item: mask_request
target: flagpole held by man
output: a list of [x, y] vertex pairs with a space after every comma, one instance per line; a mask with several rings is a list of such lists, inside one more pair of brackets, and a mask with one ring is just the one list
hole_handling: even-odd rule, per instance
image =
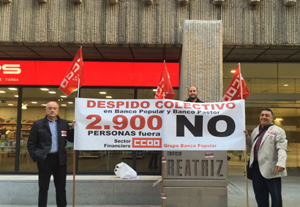
[[[155, 96], [155, 99], [171, 99], [175, 96], [174, 91], [171, 82], [170, 78], [166, 65], [165, 60], [163, 63], [163, 67], [161, 75]], [[161, 191], [163, 195], [163, 179], [161, 179]], [[163, 177], [163, 166], [161, 169], [161, 177]], [[161, 206], [163, 206], [163, 201], [162, 199]], [[162, 157], [163, 155], [163, 150], [162, 152]], [[150, 162], [149, 165], [150, 167]], [[155, 151], [154, 153], [156, 153]]]
[[[80, 47], [80, 48], [76, 54], [61, 84], [60, 85], [59, 89], [67, 96], [77, 89], [77, 96], [79, 99], [79, 89], [84, 83], [84, 77], [83, 64], [84, 66], [82, 52], [82, 47]], [[74, 149], [73, 154], [73, 207], [75, 206], [75, 168], [76, 152]]]

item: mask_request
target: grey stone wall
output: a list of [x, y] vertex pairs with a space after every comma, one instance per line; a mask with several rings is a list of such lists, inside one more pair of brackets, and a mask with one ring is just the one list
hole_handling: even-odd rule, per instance
[[75, 4], [70, 0], [48, 0], [45, 4], [40, 4], [35, 0], [12, 0], [12, 3], [0, 3], [0, 42], [52, 43], [110, 44], [182, 44], [182, 29], [184, 20], [221, 20], [223, 25], [223, 45], [300, 45], [300, 0], [293, 6], [285, 6], [284, 0], [262, 0], [255, 6], [249, 5], [249, 0], [225, 0], [222, 6], [215, 6], [212, 0], [190, 0], [186, 6], [180, 6], [177, 0], [153, 0], [153, 5], [148, 6], [144, 4], [142, 0], [120, 0], [116, 5], [110, 5], [107, 0], [82, 0], [82, 4]]
[[198, 97], [201, 100], [205, 102], [220, 102], [223, 94], [223, 73], [222, 62], [223, 58], [222, 53], [222, 25], [221, 21], [209, 21], [189, 20], [185, 20], [183, 28], [183, 41], [182, 54], [180, 62], [180, 79], [179, 96], [180, 100], [185, 100], [188, 96], [188, 88], [193, 85], [197, 87], [199, 92]]

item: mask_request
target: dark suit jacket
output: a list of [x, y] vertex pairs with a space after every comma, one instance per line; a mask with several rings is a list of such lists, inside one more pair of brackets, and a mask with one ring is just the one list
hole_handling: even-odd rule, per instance
[[[45, 119], [41, 119], [34, 122], [28, 139], [27, 147], [28, 151], [34, 162], [38, 160], [42, 161], [46, 159], [47, 155], [51, 149], [52, 142], [51, 133], [49, 126], [47, 117], [43, 118]], [[58, 144], [59, 165], [64, 165], [67, 163], [66, 152], [66, 140], [73, 142], [74, 138], [74, 130], [70, 128], [67, 121], [58, 117], [57, 122]]]

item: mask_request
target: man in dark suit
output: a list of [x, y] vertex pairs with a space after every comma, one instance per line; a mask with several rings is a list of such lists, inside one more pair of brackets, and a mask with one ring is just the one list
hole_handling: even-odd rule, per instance
[[66, 207], [67, 202], [66, 199], [66, 176], [67, 168], [66, 144], [66, 140], [73, 142], [74, 138], [74, 130], [70, 128], [67, 121], [62, 119], [58, 116], [59, 106], [57, 103], [52, 101], [47, 103], [46, 110], [46, 117], [42, 119], [35, 121], [30, 132], [27, 145], [28, 151], [34, 162], [37, 161], [39, 180], [39, 192], [38, 207], [47, 207], [47, 201], [49, 185], [51, 174], [53, 174], [56, 191], [56, 197], [57, 207]]

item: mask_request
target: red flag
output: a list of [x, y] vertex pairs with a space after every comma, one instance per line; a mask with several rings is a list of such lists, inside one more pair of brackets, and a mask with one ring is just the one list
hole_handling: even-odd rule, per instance
[[[221, 101], [228, 101], [241, 99], [245, 99], [250, 95], [249, 91], [240, 71], [240, 64], [238, 64], [235, 71], [233, 79], [231, 80], [230, 84], [225, 93]], [[240, 86], [240, 85], [242, 85], [241, 89]], [[241, 92], [242, 90], [242, 94]]]
[[59, 88], [62, 92], [68, 96], [70, 94], [76, 89], [78, 88], [78, 78], [80, 78], [80, 85], [79, 87], [83, 85], [84, 84], [83, 67], [82, 48], [82, 46], [78, 51], [74, 58], [72, 63], [68, 71]]
[[173, 98], [175, 94], [174, 93], [173, 88], [171, 84], [170, 77], [164, 60], [163, 67], [163, 69], [161, 74], [160, 81], [157, 87], [157, 90], [155, 95], [155, 99], [171, 99]]

